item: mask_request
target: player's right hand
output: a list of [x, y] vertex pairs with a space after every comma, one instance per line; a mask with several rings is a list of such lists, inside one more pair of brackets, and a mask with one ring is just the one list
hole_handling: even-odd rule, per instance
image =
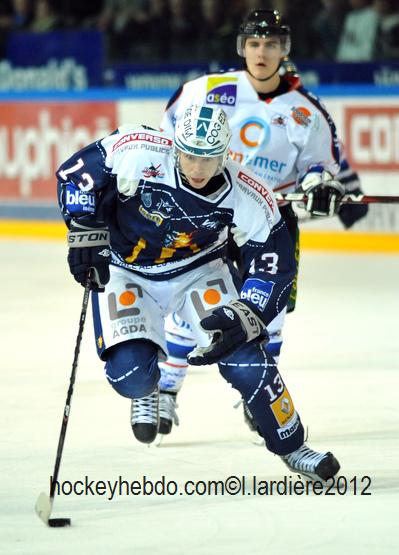
[[69, 268], [76, 281], [84, 286], [90, 271], [91, 279], [91, 289], [95, 291], [103, 291], [110, 278], [109, 264], [111, 257], [109, 235], [109, 231], [103, 224], [98, 227], [83, 225], [73, 219], [67, 236], [69, 245], [68, 260]]
[[189, 353], [187, 359], [190, 364], [195, 365], [214, 364], [228, 357], [241, 346], [245, 343], [257, 338], [260, 334], [264, 332], [266, 326], [259, 317], [253, 310], [248, 302], [241, 299], [231, 301], [227, 304], [214, 309], [211, 315], [206, 317], [200, 321], [200, 327], [207, 333], [212, 336], [210, 345], [206, 347], [197, 347]]

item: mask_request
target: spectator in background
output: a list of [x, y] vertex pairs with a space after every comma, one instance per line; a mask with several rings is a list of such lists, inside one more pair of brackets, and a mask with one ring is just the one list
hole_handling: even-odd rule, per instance
[[56, 13], [54, 3], [50, 0], [36, 0], [34, 7], [33, 19], [29, 27], [30, 31], [39, 33], [48, 32], [56, 29], [60, 27], [61, 23], [59, 15]]
[[73, 28], [89, 28], [94, 26], [100, 12], [102, 12], [104, 5], [104, 0], [55, 0], [58, 13], [61, 14], [64, 27]]
[[344, 25], [341, 35], [337, 52], [336, 60], [341, 62], [360, 61], [368, 61], [374, 59], [376, 45], [379, 17], [377, 12], [372, 4], [372, 0], [350, 0], [350, 5], [352, 9], [345, 18]]
[[14, 31], [25, 30], [29, 27], [32, 19], [32, 2], [29, 0], [11, 0], [11, 25], [10, 30]]
[[150, 0], [104, 0], [104, 8], [98, 17], [96, 23], [96, 27], [100, 30], [106, 33], [108, 40], [108, 49], [109, 57], [115, 60], [120, 60], [124, 61], [128, 60], [140, 62], [141, 53], [139, 51], [149, 31], [147, 23], [150, 10]]
[[377, 35], [377, 41], [376, 56], [380, 59], [399, 59], [399, 6], [397, 0], [374, 0], [374, 6], [379, 16], [379, 23]]
[[9, 34], [14, 31], [26, 30], [29, 26], [32, 16], [32, 8], [30, 0], [0, 0], [0, 59], [6, 57], [6, 47]]
[[10, 0], [5, 0], [0, 3], [0, 59], [4, 58], [6, 53], [6, 46], [8, 34], [10, 32], [12, 21], [12, 5]]
[[213, 0], [199, 0], [200, 17], [199, 22], [199, 31], [197, 39], [198, 50], [197, 57], [210, 62], [219, 61], [223, 58], [223, 39], [221, 31], [223, 20], [226, 16], [226, 7], [222, 1], [216, 2]]
[[178, 62], [187, 61], [191, 61], [195, 59], [196, 51], [198, 27], [198, 6], [197, 2], [189, 0], [168, 0], [168, 8], [170, 15], [169, 21], [164, 23], [169, 27], [170, 38], [165, 47], [169, 47], [168, 54], [169, 60]]
[[319, 10], [321, 6], [321, 0], [306, 0], [306, 3], [302, 0], [287, 0], [279, 2], [273, 1], [273, 9], [279, 4], [279, 8], [284, 15], [284, 21], [291, 28], [292, 48], [292, 57], [295, 59], [301, 59], [312, 58], [314, 54], [309, 38], [312, 32], [312, 22], [314, 21], [315, 15]]
[[[213, 9], [219, 13], [218, 17], [220, 21], [215, 31], [215, 39], [211, 41], [213, 53], [208, 54], [208, 59], [222, 63], [232, 63], [233, 67], [237, 65], [236, 38], [237, 30], [239, 26], [246, 14], [255, 9], [278, 9], [277, 5], [285, 2], [285, 0], [220, 0], [216, 2], [205, 0], [202, 4], [203, 8], [201, 12], [205, 13], [204, 10], [211, 11], [205, 4], [217, 4]], [[204, 42], [209, 41], [210, 33], [206, 34], [207, 28], [203, 34], [208, 37], [206, 39], [200, 38], [200, 46], [204, 47]], [[204, 50], [198, 49], [201, 54], [201, 59], [207, 59], [204, 56], [206, 45]], [[205, 25], [209, 25], [209, 18], [205, 21]]]
[[170, 14], [166, 0], [150, 0], [148, 19], [146, 24], [149, 30], [146, 40], [146, 47], [147, 53], [146, 58], [150, 61], [163, 61], [167, 60], [169, 53], [169, 49], [167, 46], [170, 40]]
[[218, 61], [223, 62], [228, 62], [233, 61], [234, 66], [236, 63], [236, 45], [235, 40], [238, 28], [244, 16], [251, 9], [247, 7], [247, 0], [232, 0], [229, 2], [225, 0], [224, 5], [224, 15], [223, 20], [219, 28], [220, 47], [221, 51]]
[[311, 25], [311, 31], [309, 36], [312, 52], [312, 58], [316, 59], [332, 61], [336, 58], [337, 49], [344, 21], [349, 9], [348, 0], [322, 0], [322, 7], [315, 16], [314, 20]]

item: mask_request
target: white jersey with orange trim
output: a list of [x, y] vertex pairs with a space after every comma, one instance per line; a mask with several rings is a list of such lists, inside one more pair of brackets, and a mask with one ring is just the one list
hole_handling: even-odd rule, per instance
[[339, 150], [334, 122], [318, 98], [302, 87], [298, 77], [288, 76], [281, 79], [287, 83], [287, 91], [262, 101], [248, 79], [246, 71], [232, 71], [224, 73], [206, 75], [185, 84], [173, 95], [169, 102], [160, 127], [172, 134], [176, 118], [191, 104], [205, 104], [211, 107], [219, 106], [226, 111], [233, 135], [230, 145], [230, 157], [248, 167], [267, 182], [275, 191], [290, 192], [295, 190], [303, 176], [312, 171], [318, 171], [322, 168], [335, 175], [339, 172]]

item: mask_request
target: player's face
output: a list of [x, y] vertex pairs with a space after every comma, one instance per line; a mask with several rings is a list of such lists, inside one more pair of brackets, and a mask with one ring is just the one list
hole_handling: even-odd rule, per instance
[[246, 40], [244, 50], [247, 67], [251, 75], [258, 79], [264, 79], [272, 75], [277, 69], [283, 56], [283, 53], [279, 37], [275, 37], [271, 36], [266, 38], [250, 37]]
[[191, 186], [196, 189], [201, 189], [206, 186], [210, 179], [215, 175], [220, 161], [220, 157], [206, 157], [194, 156], [180, 151], [179, 156], [180, 168]]

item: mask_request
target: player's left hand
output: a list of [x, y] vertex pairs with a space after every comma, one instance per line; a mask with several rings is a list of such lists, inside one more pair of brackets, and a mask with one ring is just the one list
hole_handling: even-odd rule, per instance
[[188, 362], [193, 365], [213, 364], [229, 356], [238, 348], [245, 343], [257, 338], [265, 329], [265, 325], [249, 305], [249, 303], [243, 300], [232, 300], [227, 305], [216, 308], [211, 315], [201, 320], [200, 325], [203, 330], [212, 336], [211, 342], [208, 347], [198, 347], [188, 354]]
[[339, 181], [332, 179], [330, 172], [324, 171], [320, 173], [316, 172], [309, 173], [303, 180], [301, 184], [302, 190], [307, 194], [306, 210], [315, 216], [332, 216], [337, 213], [340, 207], [340, 203], [345, 191], [344, 187]]

